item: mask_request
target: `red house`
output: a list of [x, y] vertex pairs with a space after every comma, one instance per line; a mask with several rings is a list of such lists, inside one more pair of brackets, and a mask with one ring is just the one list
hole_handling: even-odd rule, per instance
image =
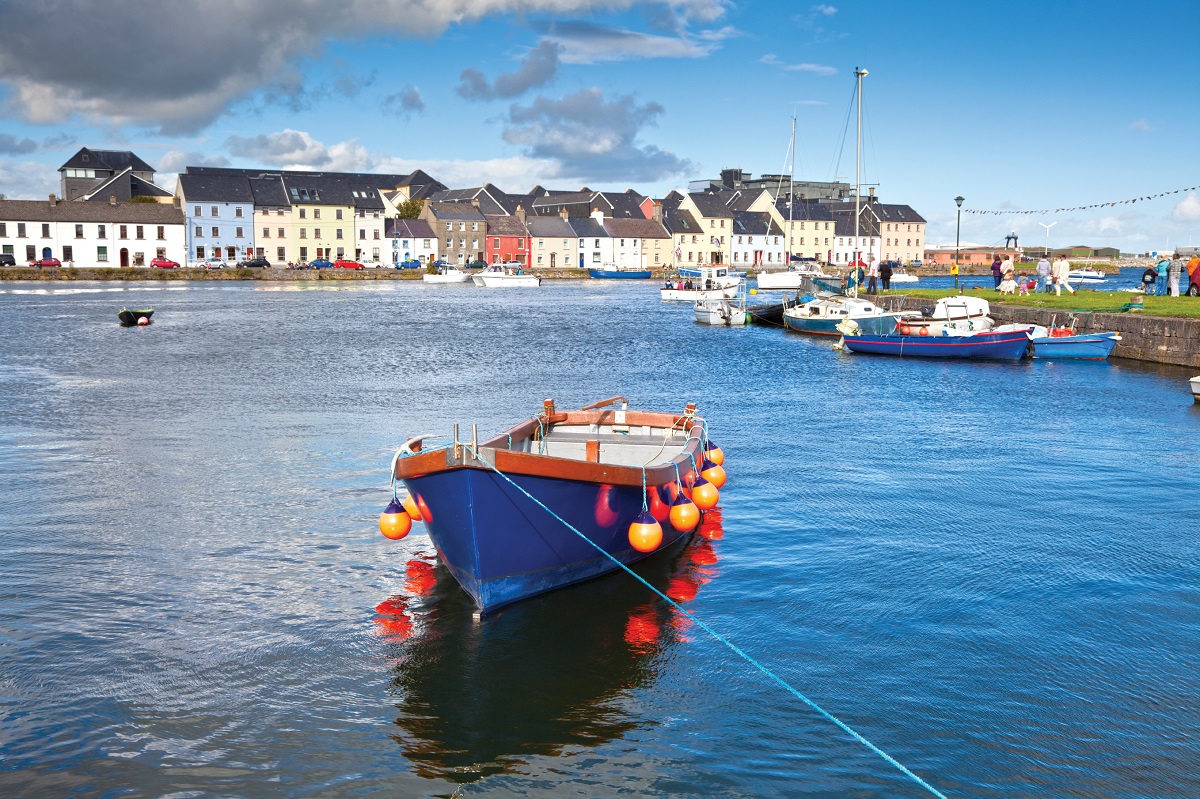
[[526, 214], [522, 207], [518, 206], [514, 215], [485, 215], [487, 222], [487, 235], [485, 247], [485, 258], [490, 263], [517, 262], [529, 264], [530, 238], [525, 222]]

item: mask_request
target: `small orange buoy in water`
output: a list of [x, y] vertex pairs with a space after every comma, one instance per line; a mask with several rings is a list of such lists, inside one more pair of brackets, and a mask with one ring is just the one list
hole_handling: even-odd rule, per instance
[[379, 517], [379, 528], [383, 536], [391, 540], [400, 540], [408, 534], [412, 525], [412, 520], [404, 508], [393, 499]]
[[146, 326], [150, 324], [149, 318], [143, 316], [138, 318], [137, 323], [138, 326]]
[[716, 506], [719, 501], [719, 493], [717, 488], [710, 482], [701, 476], [695, 483], [692, 489], [692, 501], [699, 510], [708, 510]]
[[723, 466], [725, 458], [723, 450], [710, 439], [707, 443], [705, 451], [705, 457], [713, 463], [719, 466]]
[[677, 530], [684, 532], [694, 529], [700, 520], [700, 512], [696, 505], [681, 492], [676, 498], [672, 504], [669, 515], [670, 524]]
[[646, 510], [642, 510], [631, 524], [628, 531], [629, 542], [633, 548], [640, 552], [651, 552], [662, 543], [663, 533], [660, 523]]
[[408, 494], [403, 501], [403, 507], [412, 521], [422, 521], [422, 516], [421, 511], [417, 504], [416, 500], [412, 494]]
[[703, 478], [707, 480], [719, 489], [723, 487], [727, 479], [726, 471], [720, 466], [705, 458], [702, 464], [700, 473]]

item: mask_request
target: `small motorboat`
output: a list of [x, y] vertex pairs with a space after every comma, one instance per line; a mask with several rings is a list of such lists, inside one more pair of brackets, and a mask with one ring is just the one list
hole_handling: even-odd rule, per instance
[[893, 272], [890, 278], [890, 283], [899, 283], [904, 284], [919, 283], [919, 278], [915, 275], [911, 275], [902, 267], [893, 271]]
[[1197, 376], [1190, 378], [1189, 383], [1195, 403], [1200, 403], [1200, 376]]
[[[687, 536], [700, 521], [696, 505], [680, 500], [683, 486], [690, 485], [693, 502], [704, 485], [708, 508], [716, 504], [714, 484], [697, 480], [698, 468], [711, 475], [704, 453], [716, 451], [706, 438], [706, 425], [691, 403], [680, 413], [629, 410], [625, 397], [615, 397], [575, 410], [559, 411], [552, 400], [546, 400], [542, 412], [484, 441], [459, 442], [457, 432], [452, 445], [425, 449], [423, 436], [409, 439], [393, 459], [392, 476], [406, 487], [417, 516], [423, 521], [440, 560], [474, 601], [481, 613], [533, 596], [599, 576], [663, 550]], [[635, 527], [645, 508], [661, 528], [661, 536], [634, 544]]]
[[903, 314], [887, 311], [864, 299], [820, 291], [819, 295], [802, 297], [800, 303], [784, 310], [782, 314], [782, 322], [787, 329], [806, 334], [828, 336], [839, 336], [838, 324], [844, 320], [850, 319], [857, 323], [861, 332], [883, 334], [893, 332]]
[[793, 265], [785, 270], [775, 271], [761, 271], [756, 274], [756, 282], [758, 290], [797, 290], [805, 287], [805, 281], [814, 277], [830, 279], [834, 277], [821, 271], [819, 265], [813, 263], [806, 266], [799, 266]]
[[965, 334], [953, 334], [947, 331], [941, 335], [933, 335], [928, 333], [875, 335], [852, 332], [851, 322], [844, 324], [843, 345], [849, 351], [907, 357], [950, 358], [992, 360], [1014, 360], [1022, 358], [1030, 347], [1028, 327], [1002, 332], [987, 331]]
[[716, 326], [745, 326], [748, 317], [744, 298], [740, 297], [719, 299], [699, 300], [694, 305], [694, 316], [698, 323]]
[[142, 318], [147, 320], [144, 324], [149, 324], [154, 311], [150, 309], [132, 310], [123, 308], [117, 315], [122, 326], [137, 326]]
[[904, 321], [914, 335], [924, 335], [939, 336], [946, 332], [953, 334], [985, 331], [994, 327], [994, 321], [990, 316], [990, 306], [987, 300], [979, 297], [964, 295], [939, 298], [933, 306], [922, 308], [920, 316], [907, 316]]
[[731, 298], [737, 295], [743, 283], [743, 278], [733, 274], [725, 266], [717, 266], [679, 270], [680, 276], [674, 279], [669, 278], [660, 290], [660, 300], [665, 301], [684, 301], [694, 303], [701, 300]]
[[429, 283], [464, 283], [471, 280], [471, 275], [454, 265], [442, 265], [437, 268], [437, 273], [426, 272], [422, 277], [423, 281]]
[[1095, 284], [1106, 282], [1107, 276], [1103, 271], [1089, 267], [1083, 268], [1072, 269], [1068, 271], [1068, 283]]
[[491, 264], [481, 272], [472, 276], [473, 281], [476, 285], [489, 288], [506, 287], [539, 287], [542, 281], [538, 276], [524, 272], [525, 265], [518, 262], [512, 263]]
[[598, 269], [589, 269], [589, 274], [592, 279], [647, 279], [651, 278], [652, 274], [651, 270], [621, 266], [611, 263], [607, 263]]
[[1027, 330], [1031, 341], [1030, 354], [1034, 359], [1045, 359], [1106, 360], [1122, 337], [1113, 331], [1082, 334], [1077, 334], [1072, 327], [1047, 328], [1039, 325], [1004, 325], [992, 328], [992, 332], [1007, 332], [1013, 330]]

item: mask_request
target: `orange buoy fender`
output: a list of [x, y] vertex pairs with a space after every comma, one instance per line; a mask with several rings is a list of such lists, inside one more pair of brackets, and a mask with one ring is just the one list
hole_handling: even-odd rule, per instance
[[681, 492], [672, 504], [669, 516], [670, 523], [677, 531], [688, 532], [695, 528], [700, 519], [700, 512], [696, 505]]
[[646, 510], [642, 510], [631, 524], [628, 531], [628, 536], [631, 546], [638, 551], [644, 553], [653, 551], [661, 544], [663, 537], [662, 525]]
[[719, 492], [716, 486], [701, 476], [697, 480], [692, 489], [692, 502], [701, 510], [708, 510], [716, 506], [719, 501]]
[[410, 493], [403, 501], [403, 507], [412, 521], [422, 521], [421, 511], [413, 494]]
[[379, 518], [379, 529], [383, 536], [391, 540], [401, 540], [411, 531], [412, 519], [402, 506], [393, 498]]

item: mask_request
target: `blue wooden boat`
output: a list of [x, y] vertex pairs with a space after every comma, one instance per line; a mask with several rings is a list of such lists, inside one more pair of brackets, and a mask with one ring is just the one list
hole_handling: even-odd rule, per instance
[[[1115, 332], [1101, 332], [1085, 334], [1076, 334], [1070, 327], [1050, 329], [1036, 324], [1031, 329], [1027, 327], [1031, 341], [1031, 357], [1036, 359], [1075, 360], [1106, 360], [1121, 339], [1120, 335]], [[993, 330], [1009, 330], [1020, 326], [1006, 325]]]
[[647, 279], [651, 278], [652, 274], [651, 270], [639, 270], [612, 268], [603, 268], [601, 269], [589, 269], [589, 274], [591, 278], [598, 279]]
[[[421, 439], [410, 439], [395, 458], [394, 477], [402, 482], [416, 502], [440, 559], [482, 612], [619, 569], [613, 558], [628, 565], [649, 555], [631, 547], [627, 531], [647, 499], [652, 511], [666, 508], [679, 478], [688, 484], [696, 464], [703, 464], [704, 424], [691, 404], [682, 414], [628, 410], [624, 398], [618, 397], [577, 410], [561, 412], [547, 399], [543, 412], [475, 446], [456, 442], [450, 448], [422, 449]], [[657, 553], [689, 534], [660, 519], [663, 535]], [[563, 519], [578, 530], [587, 540], [566, 527]]]
[[863, 334], [844, 336], [844, 347], [850, 351], [908, 357], [984, 359], [1016, 360], [1022, 358], [1030, 346], [1028, 327], [1015, 330], [997, 332], [989, 331], [964, 335], [885, 335]]
[[864, 299], [854, 298], [823, 292], [815, 297], [803, 298], [800, 303], [784, 309], [782, 313], [782, 322], [787, 329], [812, 335], [833, 336], [842, 335], [837, 326], [846, 320], [855, 321], [861, 333], [886, 334], [894, 332], [901, 314], [887, 311]]

